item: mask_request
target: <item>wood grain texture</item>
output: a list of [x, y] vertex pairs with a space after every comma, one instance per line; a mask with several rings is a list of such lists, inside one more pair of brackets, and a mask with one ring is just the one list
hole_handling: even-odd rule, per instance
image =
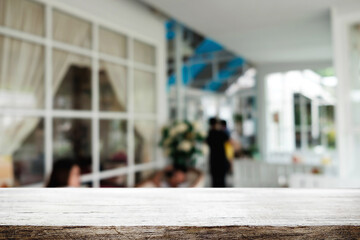
[[322, 239], [360, 239], [360, 227], [352, 226], [312, 226], [290, 227], [254, 226], [192, 227], [151, 227], [147, 226], [131, 227], [80, 227], [68, 226], [60, 227], [52, 226], [48, 227], [40, 226], [0, 226], [0, 239], [22, 239], [26, 240], [35, 239], [85, 239], [142, 239], [211, 239], [289, 239], [309, 239], [313, 240]]
[[281, 189], [71, 189], [0, 189], [0, 239], [140, 239], [146, 238], [175, 239], [255, 239], [273, 238], [282, 239], [337, 239], [341, 238], [350, 239], [360, 239], [360, 190]]

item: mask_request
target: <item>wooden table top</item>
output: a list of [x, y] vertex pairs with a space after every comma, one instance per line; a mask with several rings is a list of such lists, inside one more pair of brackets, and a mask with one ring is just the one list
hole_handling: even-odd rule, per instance
[[26, 229], [31, 232], [40, 229], [54, 229], [60, 231], [64, 226], [73, 227], [88, 227], [107, 232], [103, 229], [128, 229], [124, 232], [134, 231], [140, 227], [147, 230], [157, 228], [164, 232], [166, 228], [170, 229], [174, 228], [199, 229], [207, 228], [217, 230], [229, 228], [236, 229], [263, 227], [267, 229], [288, 229], [301, 228], [307, 231], [323, 228], [340, 230], [349, 229], [360, 238], [360, 190], [314, 189], [246, 189], [242, 188], [212, 189], [208, 188], [198, 189], [88, 189], [84, 188], [76, 189], [67, 188], [59, 189], [36, 189], [14, 188], [12, 189], [0, 189], [0, 240], [2, 233], [14, 237], [18, 229]]

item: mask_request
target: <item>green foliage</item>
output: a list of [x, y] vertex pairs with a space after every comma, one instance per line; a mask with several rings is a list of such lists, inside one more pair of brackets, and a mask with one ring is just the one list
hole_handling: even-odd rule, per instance
[[331, 131], [327, 133], [327, 135], [328, 147], [334, 149], [336, 146], [336, 139], [335, 130], [331, 130]]
[[176, 121], [168, 125], [163, 127], [161, 131], [161, 139], [159, 145], [163, 148], [164, 154], [172, 160], [175, 166], [186, 167], [194, 166], [196, 162], [196, 155], [203, 155], [202, 147], [206, 137], [199, 124], [195, 122], [193, 123], [189, 121], [186, 120], [182, 121]]
[[327, 68], [315, 71], [318, 74], [323, 77], [330, 77], [335, 76], [335, 72], [334, 68], [330, 67], [331, 68]]
[[243, 121], [243, 116], [240, 114], [237, 113], [233, 115], [233, 118], [236, 123], [242, 123]]

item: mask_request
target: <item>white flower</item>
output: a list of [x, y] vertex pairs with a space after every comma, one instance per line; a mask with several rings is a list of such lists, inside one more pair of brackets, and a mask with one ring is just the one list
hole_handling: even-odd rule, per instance
[[169, 148], [164, 148], [163, 153], [165, 157], [168, 157], [169, 156], [171, 151], [170, 150]]
[[171, 142], [171, 138], [167, 138], [164, 142], [164, 146], [169, 146]]
[[205, 138], [206, 136], [206, 132], [204, 131], [200, 131], [199, 133], [201, 137]]
[[187, 124], [183, 123], [181, 123], [177, 125], [176, 130], [177, 128], [177, 133], [181, 133], [186, 131], [188, 128]]
[[202, 151], [203, 155], [206, 155], [204, 156], [208, 155], [209, 151], [209, 147], [205, 144], [203, 144], [202, 147]]
[[181, 142], [178, 147], [178, 151], [179, 150], [186, 152], [189, 152], [191, 150], [192, 146], [191, 142], [186, 140], [185, 140]]
[[200, 131], [201, 129], [201, 124], [198, 122], [196, 121], [192, 123], [194, 131], [195, 130], [196, 131]]
[[169, 132], [170, 137], [174, 137], [177, 133], [177, 129], [178, 128], [174, 127], [172, 129], [171, 127], [170, 134]]

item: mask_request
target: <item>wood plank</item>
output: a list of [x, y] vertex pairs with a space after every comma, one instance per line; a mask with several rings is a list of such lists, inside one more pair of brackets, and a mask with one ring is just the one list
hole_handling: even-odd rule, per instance
[[360, 239], [360, 228], [355, 226], [335, 226], [295, 227], [248, 226], [199, 227], [161, 227], [157, 226], [153, 227], [146, 226], [138, 227], [78, 227], [70, 226], [60, 227], [52, 226], [48, 227], [38, 226], [0, 226], [0, 239], [22, 239], [26, 240], [35, 239], [82, 239], [86, 240], [91, 239], [177, 239], [233, 239], [302, 239], [310, 240], [325, 239]]
[[74, 189], [67, 188], [63, 189], [0, 189], [0, 239], [22, 238], [33, 239], [61, 239], [65, 236], [71, 239], [111, 239], [122, 238], [137, 239], [154, 236], [158, 238], [170, 239], [209, 238], [226, 238], [231, 239], [276, 237], [280, 239], [317, 239], [346, 237], [348, 239], [360, 239], [360, 189], [344, 190], [331, 189], [327, 190], [313, 189]]

